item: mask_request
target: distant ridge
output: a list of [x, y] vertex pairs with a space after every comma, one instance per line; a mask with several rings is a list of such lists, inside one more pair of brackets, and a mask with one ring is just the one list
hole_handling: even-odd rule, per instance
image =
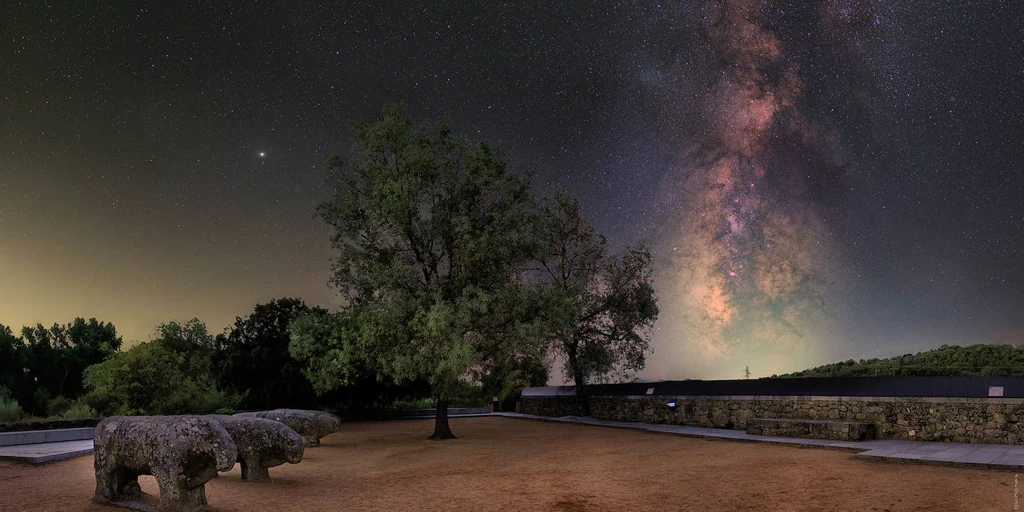
[[1012, 345], [979, 344], [965, 347], [953, 345], [944, 345], [939, 348], [915, 354], [908, 354], [887, 358], [878, 358], [854, 360], [829, 364], [783, 375], [772, 375], [773, 378], [832, 377], [914, 376], [1003, 376], [1024, 377], [1024, 347], [1018, 348]]

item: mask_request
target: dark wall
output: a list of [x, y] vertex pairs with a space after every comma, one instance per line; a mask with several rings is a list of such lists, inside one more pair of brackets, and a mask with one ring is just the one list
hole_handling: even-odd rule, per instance
[[667, 381], [647, 383], [609, 384], [589, 386], [589, 393], [594, 396], [609, 396], [646, 395], [649, 388], [654, 388], [652, 395], [679, 396], [762, 395], [834, 396], [915, 397], [963, 397], [980, 398], [989, 397], [989, 387], [1003, 387], [1003, 398], [1024, 398], [1024, 378], [1020, 377], [852, 377], [848, 378], [804, 378], [703, 381], [699, 380]]

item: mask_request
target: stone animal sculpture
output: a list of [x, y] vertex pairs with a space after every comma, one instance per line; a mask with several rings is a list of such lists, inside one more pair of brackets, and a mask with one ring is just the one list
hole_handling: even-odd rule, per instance
[[341, 420], [336, 415], [321, 411], [305, 411], [311, 413], [315, 416], [314, 427], [314, 434], [310, 437], [311, 446], [319, 446], [321, 437], [322, 438], [339, 431], [341, 427]]
[[270, 479], [268, 468], [288, 463], [295, 464], [302, 460], [304, 449], [303, 438], [294, 430], [285, 424], [280, 422], [262, 418], [246, 416], [210, 415], [208, 417], [220, 423], [232, 437], [237, 448], [237, 460], [241, 466], [241, 478], [250, 482], [262, 482]]
[[220, 423], [200, 416], [159, 416], [137, 417], [114, 416], [101, 420], [94, 431], [94, 462], [96, 481], [96, 490], [92, 502], [147, 511], [153, 508], [145, 502], [137, 479], [139, 475], [148, 474], [155, 477], [160, 493], [157, 509], [161, 512], [191, 512], [206, 504], [205, 484], [220, 471], [231, 470], [237, 458], [236, 446], [230, 435]]
[[340, 430], [341, 420], [335, 415], [320, 411], [289, 409], [276, 409], [269, 411], [263, 411], [238, 413], [234, 416], [246, 416], [270, 419], [286, 424], [302, 436], [306, 446], [316, 447], [320, 445], [320, 439]]

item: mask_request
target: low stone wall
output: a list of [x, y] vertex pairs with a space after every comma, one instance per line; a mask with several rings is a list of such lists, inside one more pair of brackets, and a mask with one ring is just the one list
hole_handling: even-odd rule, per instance
[[[910, 440], [910, 431], [915, 431], [917, 440], [926, 441], [1008, 444], [1021, 444], [1024, 438], [1024, 399], [1013, 398], [830, 397], [778, 396], [593, 396], [591, 400], [591, 416], [607, 420], [686, 425], [715, 428], [745, 429], [750, 418], [797, 418], [868, 422], [874, 424], [878, 439]], [[523, 396], [518, 412], [548, 416], [582, 415], [575, 396]], [[677, 404], [673, 410], [666, 405], [671, 401]]]
[[95, 427], [101, 419], [96, 418], [94, 419], [64, 420], [17, 421], [19, 422], [0, 422], [0, 433], [5, 432], [12, 432], [61, 429]]
[[752, 418], [747, 421], [746, 433], [757, 435], [845, 441], [861, 441], [875, 438], [875, 428], [873, 423], [867, 422], [853, 422], [837, 420], [827, 420], [792, 418]]

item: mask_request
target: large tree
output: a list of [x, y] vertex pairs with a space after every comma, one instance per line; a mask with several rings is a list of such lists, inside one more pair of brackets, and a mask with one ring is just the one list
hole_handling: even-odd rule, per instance
[[516, 351], [530, 341], [531, 326], [519, 320], [527, 297], [517, 277], [536, 251], [531, 234], [531, 199], [528, 176], [510, 172], [502, 158], [486, 142], [472, 142], [454, 135], [446, 125], [419, 125], [406, 118], [396, 106], [385, 107], [381, 121], [357, 127], [354, 154], [347, 163], [332, 157], [328, 169], [335, 196], [317, 209], [322, 218], [334, 228], [333, 247], [338, 250], [332, 282], [346, 301], [346, 310], [360, 319], [351, 338], [385, 375], [398, 380], [427, 379], [438, 402], [433, 439], [454, 438], [446, 418], [449, 398], [459, 381], [490, 358]]
[[584, 218], [578, 201], [559, 191], [544, 205], [540, 232], [545, 248], [543, 255], [538, 261], [542, 275], [543, 316], [547, 322], [553, 351], [563, 358], [566, 372], [575, 382], [577, 395], [585, 412], [589, 414], [587, 386], [596, 379], [616, 373], [623, 377], [643, 368], [649, 347], [650, 331], [658, 315], [656, 295], [652, 284], [651, 255], [644, 246], [627, 247], [621, 256], [609, 254], [605, 237], [597, 233]]
[[244, 404], [246, 408], [306, 408], [315, 407], [317, 402], [313, 389], [302, 372], [302, 365], [291, 356], [288, 350], [290, 339], [289, 324], [299, 316], [312, 312], [326, 312], [318, 308], [311, 308], [302, 301], [294, 298], [280, 298], [265, 304], [257, 304], [250, 315], [244, 318], [239, 317], [227, 335], [216, 337], [219, 350], [215, 360], [219, 367], [219, 380], [221, 387], [230, 388], [246, 394]]

